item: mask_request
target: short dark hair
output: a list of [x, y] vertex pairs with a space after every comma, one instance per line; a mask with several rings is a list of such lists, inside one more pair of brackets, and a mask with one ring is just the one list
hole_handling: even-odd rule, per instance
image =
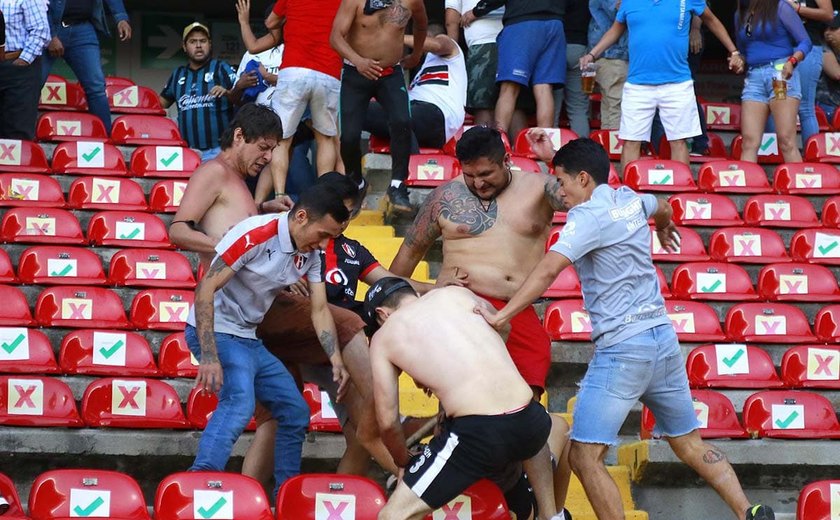
[[569, 174], [575, 175], [585, 170], [598, 185], [607, 184], [609, 179], [610, 165], [609, 157], [602, 146], [590, 138], [578, 138], [561, 147], [555, 154], [552, 161], [553, 167], [561, 167]]
[[251, 143], [260, 138], [274, 138], [279, 141], [283, 139], [283, 132], [282, 123], [277, 114], [267, 107], [253, 103], [245, 103], [238, 111], [233, 119], [223, 133], [219, 140], [222, 150], [232, 147], [235, 128], [241, 128], [246, 143]]
[[461, 163], [466, 163], [477, 160], [483, 157], [498, 164], [502, 163], [507, 152], [500, 132], [493, 128], [482, 126], [476, 126], [463, 133], [456, 146], [456, 156]]
[[304, 191], [295, 205], [292, 210], [293, 212], [302, 209], [306, 210], [308, 217], [312, 220], [319, 220], [328, 215], [334, 218], [336, 222], [343, 223], [349, 219], [349, 212], [339, 191], [329, 184], [315, 184]]
[[335, 171], [330, 171], [319, 176], [314, 184], [319, 185], [326, 185], [332, 187], [341, 196], [342, 200], [352, 199], [354, 204], [358, 203], [358, 199], [360, 195], [359, 187], [355, 182], [346, 175]]
[[376, 312], [376, 307], [396, 307], [400, 299], [406, 296], [417, 296], [416, 292], [406, 279], [391, 276], [382, 278], [373, 284], [368, 290], [364, 298], [363, 311], [363, 317], [367, 325], [366, 330], [370, 337], [379, 327]]

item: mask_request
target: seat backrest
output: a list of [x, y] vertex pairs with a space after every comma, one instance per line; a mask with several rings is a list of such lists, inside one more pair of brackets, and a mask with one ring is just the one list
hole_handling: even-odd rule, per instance
[[54, 173], [58, 173], [82, 175], [99, 175], [122, 176], [127, 175], [127, 169], [122, 154], [115, 146], [104, 142], [79, 140], [74, 142], [59, 143], [54, 151], [52, 159], [52, 169]]
[[590, 138], [594, 140], [604, 148], [608, 155], [611, 161], [620, 161], [623, 147], [623, 141], [619, 139], [617, 130], [595, 130], [590, 134]]
[[797, 231], [790, 240], [790, 253], [793, 260], [800, 262], [809, 262], [827, 265], [840, 265], [840, 230], [824, 228], [810, 228]]
[[781, 237], [776, 231], [757, 227], [727, 227], [715, 231], [711, 236], [709, 242], [709, 252], [713, 260], [740, 263], [755, 263], [764, 264], [774, 262], [786, 262], [791, 261]]
[[36, 318], [41, 326], [48, 327], [97, 328], [125, 328], [129, 326], [121, 299], [116, 293], [106, 288], [75, 285], [69, 286], [56, 286], [48, 287], [41, 292], [36, 302], [35, 313]]
[[11, 139], [0, 139], [0, 171], [10, 173], [36, 173], [45, 174], [51, 171], [44, 151], [39, 144], [31, 141], [26, 141]]
[[126, 77], [114, 76], [106, 76], [105, 79], [106, 87], [124, 87], [133, 85], [137, 84], [131, 79]]
[[483, 479], [473, 484], [456, 497], [424, 518], [424, 520], [436, 520], [440, 518], [446, 519], [451, 518], [469, 518], [475, 520], [508, 520], [511, 516], [504, 496], [499, 488], [489, 480]]
[[0, 301], [4, 302], [0, 309], [0, 326], [24, 327], [33, 326], [37, 323], [33, 320], [27, 298], [21, 290], [16, 287], [5, 285], [0, 285]]
[[150, 192], [149, 197], [149, 206], [150, 210], [156, 213], [173, 213], [177, 211], [186, 188], [188, 182], [184, 181], [171, 179], [165, 179], [155, 183]]
[[735, 160], [708, 161], [701, 167], [698, 176], [698, 185], [701, 190], [708, 193], [768, 193], [772, 191], [766, 173], [762, 167], [755, 163]]
[[765, 266], [760, 272], [758, 278], [758, 290], [761, 298], [770, 301], [835, 301], [840, 300], [840, 288], [832, 272], [827, 268], [820, 265], [804, 263], [777, 263]]
[[526, 157], [515, 155], [510, 155], [511, 170], [519, 170], [524, 172], [537, 173], [541, 173], [542, 170], [536, 160]]
[[[198, 429], [203, 430], [206, 426], [210, 418], [218, 405], [218, 397], [215, 393], [205, 391], [197, 387], [193, 387], [189, 394], [186, 407], [187, 411], [187, 420], [192, 427]], [[246, 431], [255, 431], [257, 426], [253, 416], [245, 428]]]
[[410, 156], [408, 177], [405, 183], [410, 186], [427, 187], [434, 187], [439, 186], [460, 175], [460, 166], [457, 160], [453, 157], [442, 154], [415, 154]]
[[762, 349], [751, 345], [737, 344], [714, 344], [695, 347], [689, 354], [686, 363], [686, 368], [691, 386], [697, 388], [774, 388], [784, 386], [776, 373], [774, 364], [768, 353]]
[[8, 210], [4, 215], [0, 224], [2, 239], [7, 242], [18, 243], [36, 243], [80, 245], [84, 243], [84, 238], [79, 222], [75, 216], [68, 211], [57, 208], [35, 207], [16, 207]]
[[817, 313], [814, 320], [814, 329], [817, 337], [820, 341], [834, 343], [840, 338], [840, 304], [835, 304], [822, 307]]
[[666, 305], [666, 310], [680, 341], [698, 342], [715, 341], [722, 341], [726, 338], [722, 331], [719, 319], [714, 310], [706, 304], [700, 302], [687, 300], [667, 300]]
[[840, 196], [835, 196], [828, 199], [823, 203], [821, 213], [821, 222], [823, 227], [832, 228], [840, 228]]
[[146, 503], [139, 485], [132, 477], [115, 471], [87, 469], [61, 469], [48, 471], [39, 475], [34, 482], [30, 491], [29, 503], [30, 515], [33, 520], [55, 520], [73, 517], [104, 518], [118, 518], [122, 520], [149, 520]]
[[581, 283], [573, 266], [568, 266], [558, 274], [554, 281], [546, 290], [542, 296], [546, 298], [572, 298], [581, 299]]
[[161, 343], [158, 358], [158, 364], [162, 374], [167, 377], [178, 377], [193, 378], [197, 375], [198, 365], [198, 361], [188, 349], [183, 332], [177, 332], [167, 336]]
[[338, 515], [342, 518], [355, 518], [355, 520], [375, 520], [386, 501], [383, 491], [376, 483], [365, 477], [350, 475], [326, 474], [306, 474], [290, 478], [280, 488], [276, 502], [276, 520], [318, 520]]
[[103, 378], [91, 382], [86, 389], [82, 401], [82, 417], [87, 425], [93, 427], [150, 428], [170, 428], [181, 429], [189, 427], [183, 412], [178, 394], [170, 385], [160, 380], [136, 378], [131, 379], [117, 378]]
[[19, 281], [8, 253], [4, 249], [0, 249], [0, 284], [17, 284]]
[[158, 95], [155, 91], [147, 87], [132, 85], [126, 86], [106, 85], [106, 93], [112, 113], [119, 114], [142, 114], [163, 116], [165, 113], [160, 103]]
[[24, 520], [28, 519], [22, 506], [15, 486], [12, 480], [4, 474], [0, 473], [0, 497], [4, 498], [8, 504], [9, 507], [3, 515], [11, 520]]
[[[692, 389], [691, 394], [695, 413], [700, 426], [699, 431], [702, 438], [745, 438], [749, 435], [739, 421], [733, 404], [724, 394], [711, 390]], [[641, 423], [641, 439], [649, 439], [654, 437], [655, 417], [648, 407], [643, 406]]]
[[651, 230], [651, 253], [654, 261], [675, 262], [708, 261], [709, 257], [702, 239], [698, 233], [691, 228], [678, 226], [677, 229], [680, 235], [680, 239], [674, 251], [668, 250], [662, 247], [655, 229], [652, 225]]
[[[803, 488], [800, 493], [797, 502], [797, 509], [796, 520], [832, 520], [837, 518], [837, 512], [840, 511], [840, 479], [836, 480], [824, 480], [810, 483]], [[840, 119], [836, 118], [840, 126]], [[840, 114], [840, 112], [836, 112], [835, 115]]]
[[840, 389], [840, 345], [798, 345], [792, 347], [785, 352], [781, 365], [782, 378], [787, 386], [795, 388], [821, 388]]
[[731, 103], [703, 102], [701, 104], [708, 129], [713, 130], [740, 131], [741, 117], [741, 108], [739, 104]]
[[673, 272], [671, 286], [675, 297], [681, 299], [720, 300], [736, 300], [741, 301], [758, 299], [748, 273], [740, 265], [721, 262], [693, 262], [679, 265]]
[[0, 375], [0, 424], [4, 425], [45, 427], [49, 426], [76, 427], [84, 426], [77, 411], [74, 396], [68, 385], [61, 380], [49, 377], [14, 375]]
[[134, 211], [102, 211], [93, 215], [89, 221], [87, 235], [91, 245], [118, 247], [162, 248], [169, 249], [173, 247], [169, 240], [167, 228], [161, 219], [155, 215]]
[[68, 374], [132, 377], [159, 377], [160, 373], [155, 364], [151, 349], [146, 339], [139, 334], [132, 332], [109, 330], [84, 329], [69, 332], [62, 340], [59, 358], [62, 371]]
[[108, 140], [108, 136], [102, 121], [94, 115], [86, 112], [47, 112], [40, 117], [36, 128], [36, 136], [39, 141], [53, 141], [57, 142], [82, 140], [87, 141], [99, 141], [104, 142]]
[[834, 163], [840, 163], [840, 132], [827, 132], [813, 135], [806, 141], [805, 148], [804, 159], [811, 162]]
[[138, 147], [132, 154], [130, 164], [130, 169], [134, 176], [147, 177], [188, 178], [197, 169], [201, 162], [201, 158], [194, 150], [180, 146], [151, 146], [147, 145]]
[[0, 173], [0, 206], [9, 207], [21, 206], [48, 207], [64, 207], [65, 203], [63, 190], [58, 182], [53, 178], [45, 175], [24, 173]]
[[715, 194], [679, 193], [671, 196], [669, 200], [673, 210], [673, 220], [679, 225], [718, 226], [730, 226], [741, 225], [743, 222], [733, 201], [725, 195]]
[[147, 289], [138, 293], [132, 301], [130, 316], [133, 325], [140, 329], [169, 330], [184, 330], [189, 309], [194, 301], [194, 291], [167, 289]]
[[[554, 150], [557, 150], [569, 142], [580, 137], [573, 131], [566, 128], [543, 128], [551, 142]], [[515, 154], [535, 159], [536, 155], [532, 152], [527, 139], [527, 133], [532, 128], [524, 128], [518, 134], [515, 141], [513, 150]]]
[[820, 223], [813, 205], [805, 198], [793, 195], [756, 195], [748, 199], [745, 204], [743, 213], [745, 224], [752, 226], [790, 227], [800, 228], [805, 227], [819, 227]]
[[591, 337], [592, 326], [589, 314], [584, 307], [583, 300], [562, 300], [553, 302], [546, 308], [544, 318], [544, 327], [552, 340], [575, 341], [589, 341]]
[[200, 518], [230, 518], [256, 520], [269, 520], [273, 518], [268, 500], [260, 483], [250, 477], [236, 473], [208, 472], [178, 472], [165, 478], [158, 486], [155, 497], [155, 520], [190, 520]]
[[29, 284], [60, 285], [104, 285], [106, 280], [101, 261], [98, 255], [89, 249], [80, 247], [39, 245], [27, 248], [20, 255], [18, 262], [18, 271], [21, 282]]
[[20, 327], [0, 327], [0, 373], [54, 374], [59, 372], [52, 345], [44, 333], [39, 330]]
[[73, 209], [102, 210], [116, 209], [130, 211], [144, 211], [148, 209], [143, 188], [137, 183], [130, 179], [85, 176], [75, 180], [71, 185], [68, 191], [68, 205]]
[[791, 343], [812, 341], [815, 339], [806, 316], [799, 308], [789, 304], [777, 303], [740, 303], [731, 307], [726, 316], [726, 330], [730, 340], [736, 341], [772, 343]]
[[143, 145], [184, 146], [184, 142], [174, 121], [166, 117], [146, 115], [129, 114], [118, 117], [113, 121], [111, 139], [115, 144], [139, 146]]
[[79, 83], [71, 82], [60, 76], [49, 74], [41, 90], [38, 107], [42, 111], [53, 111], [57, 110], [66, 111], [88, 111], [88, 106], [84, 90]]
[[[762, 136], [757, 153], [757, 160], [759, 164], [780, 164], [785, 161], [778, 147], [778, 140], [775, 133], [765, 133]], [[732, 142], [731, 147], [731, 158], [740, 160], [742, 148], [742, 135], [737, 135]]]
[[830, 401], [822, 395], [811, 392], [791, 390], [770, 390], [758, 392], [748, 397], [744, 404], [743, 415], [744, 424], [748, 432], [755, 437], [796, 438], [840, 438], [840, 425]]
[[785, 163], [778, 166], [773, 173], [774, 188], [778, 193], [787, 194], [798, 194], [803, 195], [812, 194], [816, 195], [840, 193], [840, 171], [836, 168], [829, 164], [815, 163]]
[[340, 423], [334, 409], [331, 401], [327, 392], [322, 390], [315, 384], [306, 382], [304, 385], [303, 395], [310, 409], [310, 423], [309, 427], [310, 431], [318, 431], [338, 433], [342, 431]]
[[661, 159], [651, 159], [643, 158], [630, 162], [625, 168], [623, 180], [625, 184], [636, 191], [663, 192], [689, 192], [698, 190], [691, 171], [687, 165], [677, 161]]
[[155, 249], [125, 249], [118, 251], [111, 259], [108, 280], [115, 285], [168, 288], [194, 288], [196, 283], [190, 262], [184, 255], [178, 252]]

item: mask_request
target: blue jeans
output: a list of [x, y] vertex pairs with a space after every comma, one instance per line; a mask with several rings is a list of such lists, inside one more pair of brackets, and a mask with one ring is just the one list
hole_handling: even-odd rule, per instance
[[582, 88], [581, 72], [579, 66], [579, 60], [586, 52], [586, 46], [578, 44], [567, 44], [566, 53], [566, 81], [564, 88], [554, 90], [555, 110], [554, 124], [559, 127], [559, 115], [565, 100], [567, 114], [570, 122], [571, 129], [580, 137], [588, 137], [590, 133], [589, 122], [589, 96], [583, 93]]
[[[196, 458], [190, 470], [224, 471], [234, 444], [252, 417], [256, 400], [263, 404], [278, 422], [275, 444], [275, 493], [285, 480], [300, 473], [303, 443], [309, 422], [309, 409], [293, 378], [283, 364], [265, 348], [260, 340], [244, 338], [222, 333], [215, 333], [218, 355], [223, 371], [223, 384], [218, 395], [219, 402], [201, 437]], [[188, 325], [184, 333], [190, 351], [200, 360], [201, 351], [194, 327]]]
[[[64, 59], [77, 77], [84, 90], [89, 108], [89, 112], [98, 117], [103, 123], [109, 136], [111, 132], [111, 114], [105, 88], [105, 79], [101, 63], [99, 41], [96, 31], [90, 22], [72, 25], [68, 27], [58, 26], [54, 35], [60, 39], [64, 47]], [[52, 68], [55, 59], [46, 51], [43, 55], [42, 85], [44, 84]]]
[[[815, 103], [817, 84], [822, 71], [822, 62], [823, 48], [819, 45], [814, 45], [803, 61], [796, 68], [799, 75], [801, 95], [801, 99], [798, 112], [801, 129], [801, 136], [803, 147], [811, 135], [819, 134], [819, 126], [816, 118]], [[775, 124], [771, 113], [768, 119], [766, 127], [766, 132], [775, 132]]]

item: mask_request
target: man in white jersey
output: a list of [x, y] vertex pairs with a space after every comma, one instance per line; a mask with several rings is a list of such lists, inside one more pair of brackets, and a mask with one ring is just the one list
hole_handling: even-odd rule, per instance
[[504, 308], [495, 313], [483, 307], [475, 308], [498, 330], [506, 326], [510, 318], [541, 296], [561, 271], [573, 263], [580, 279], [584, 302], [590, 316], [595, 353], [579, 389], [572, 425], [570, 457], [571, 468], [579, 477], [599, 520], [625, 519], [620, 493], [603, 463], [609, 446], [617, 444], [619, 430], [632, 406], [640, 399], [656, 416], [656, 434], [664, 436], [677, 456], [701, 475], [718, 492], [739, 520], [774, 520], [773, 509], [763, 505], [750, 505], [730, 464], [722, 452], [701, 440], [678, 339], [666, 311], [650, 252], [650, 234], [647, 222], [652, 217], [662, 246], [673, 250], [679, 239], [668, 203], [649, 194], [638, 195], [627, 187], [612, 189], [608, 184], [610, 162], [605, 150], [589, 138], [573, 140], [555, 154], [543, 130], [535, 129], [528, 133], [533, 151], [546, 162], [550, 160], [561, 185], [561, 196], [569, 210], [566, 224], [556, 242]]
[[322, 347], [329, 357], [341, 396], [349, 379], [337, 343], [335, 325], [327, 305], [325, 285], [321, 277], [321, 264], [318, 250], [324, 248], [329, 240], [341, 234], [349, 213], [339, 194], [329, 186], [317, 185], [306, 192], [290, 212], [249, 217], [233, 227], [215, 246], [217, 254], [195, 291], [195, 302], [189, 314], [185, 333], [187, 344], [200, 363], [195, 386], [207, 391], [219, 392], [219, 403], [202, 435], [192, 470], [223, 471], [235, 442], [251, 418], [256, 399], [266, 406], [279, 424], [275, 439], [275, 479], [277, 488], [287, 479], [300, 472], [302, 446], [309, 421], [309, 410], [293, 378], [279, 360], [269, 352], [256, 336], [256, 329], [279, 293], [306, 275], [308, 279], [312, 307], [311, 318]]

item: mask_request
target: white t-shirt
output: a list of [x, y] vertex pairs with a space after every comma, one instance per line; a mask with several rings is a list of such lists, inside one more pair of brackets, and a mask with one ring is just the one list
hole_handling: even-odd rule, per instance
[[458, 52], [455, 56], [447, 58], [439, 56], [431, 52], [427, 53], [420, 70], [413, 79], [408, 92], [409, 99], [431, 103], [437, 106], [444, 115], [445, 123], [446, 140], [451, 139], [463, 124], [465, 117], [465, 111], [467, 84], [467, 74], [464, 56], [456, 41], [455, 46]]
[[[470, 46], [489, 43], [495, 43], [498, 35], [503, 28], [502, 19], [505, 11], [504, 7], [500, 7], [481, 18], [477, 19], [468, 27], [464, 29], [464, 36], [468, 47]], [[449, 9], [453, 9], [463, 14], [472, 9], [478, 4], [479, 0], [445, 0], [445, 8]]]
[[[244, 72], [247, 65], [252, 59], [262, 64], [269, 74], [277, 74], [282, 61], [283, 51], [284, 45], [281, 45], [254, 55], [246, 51], [241, 61], [236, 73], [235, 83]], [[270, 106], [270, 99], [276, 86], [269, 85], [267, 89], [257, 95], [256, 103], [265, 106]]]

